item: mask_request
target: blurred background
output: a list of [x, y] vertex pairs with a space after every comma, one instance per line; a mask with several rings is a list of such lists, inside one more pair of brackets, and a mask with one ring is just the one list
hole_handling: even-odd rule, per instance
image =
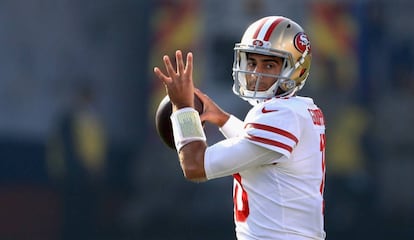
[[[2, 0], [0, 4], [0, 239], [14, 240], [33, 239], [93, 239], [112, 240], [147, 239], [235, 239], [232, 209], [232, 181], [230, 177], [199, 184], [187, 182], [183, 177], [174, 151], [166, 147], [159, 139], [154, 126], [155, 108], [166, 92], [152, 73], [152, 67], [162, 65], [161, 59], [164, 54], [173, 54], [176, 49], [193, 52], [195, 64], [194, 83], [227, 110], [242, 119], [250, 106], [233, 94], [231, 73], [234, 43], [238, 42], [248, 24], [266, 15], [284, 15], [295, 20], [305, 28], [311, 40], [313, 52], [311, 75], [300, 95], [312, 96], [324, 111], [327, 124], [326, 239], [414, 239], [414, 160], [413, 107], [414, 101], [413, 2], [408, 0], [329, 0], [294, 0], [286, 1], [264, 0], [207, 0], [203, 1], [181, 0], [60, 0], [22, 1]], [[223, 139], [213, 126], [205, 125], [209, 144]]]

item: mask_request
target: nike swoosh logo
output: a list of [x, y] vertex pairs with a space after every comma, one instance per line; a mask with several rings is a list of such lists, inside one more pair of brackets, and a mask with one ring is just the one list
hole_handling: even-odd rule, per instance
[[262, 108], [262, 113], [276, 112], [279, 110], [269, 110], [265, 109], [265, 107]]

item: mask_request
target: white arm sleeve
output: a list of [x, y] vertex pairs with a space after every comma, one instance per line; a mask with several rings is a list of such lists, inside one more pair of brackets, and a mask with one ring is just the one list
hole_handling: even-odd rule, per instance
[[269, 164], [277, 162], [286, 157], [280, 153], [267, 149], [252, 143], [243, 138], [231, 138], [219, 142], [207, 148], [204, 158], [205, 170], [207, 179], [212, 179], [231, 175], [242, 171], [252, 167], [253, 166], [257, 166]]
[[244, 122], [232, 115], [230, 115], [230, 117], [224, 125], [219, 129], [222, 134], [227, 138], [230, 138], [240, 136], [243, 130], [244, 126]]

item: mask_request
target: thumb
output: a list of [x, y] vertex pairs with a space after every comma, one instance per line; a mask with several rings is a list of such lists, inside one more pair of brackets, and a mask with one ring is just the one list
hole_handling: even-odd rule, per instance
[[203, 103], [206, 96], [202, 91], [201, 93], [201, 90], [195, 87], [194, 90], [195, 94], [202, 100]]

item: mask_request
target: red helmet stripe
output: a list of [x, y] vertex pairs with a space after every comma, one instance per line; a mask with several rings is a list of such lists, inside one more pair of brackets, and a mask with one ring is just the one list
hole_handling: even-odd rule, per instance
[[269, 41], [269, 39], [273, 31], [276, 27], [283, 19], [284, 18], [277, 18], [269, 27], [267, 31], [263, 40], [265, 41]]
[[253, 36], [253, 39], [257, 39], [258, 36], [263, 26], [268, 19], [269, 18], [264, 18], [260, 23]]

